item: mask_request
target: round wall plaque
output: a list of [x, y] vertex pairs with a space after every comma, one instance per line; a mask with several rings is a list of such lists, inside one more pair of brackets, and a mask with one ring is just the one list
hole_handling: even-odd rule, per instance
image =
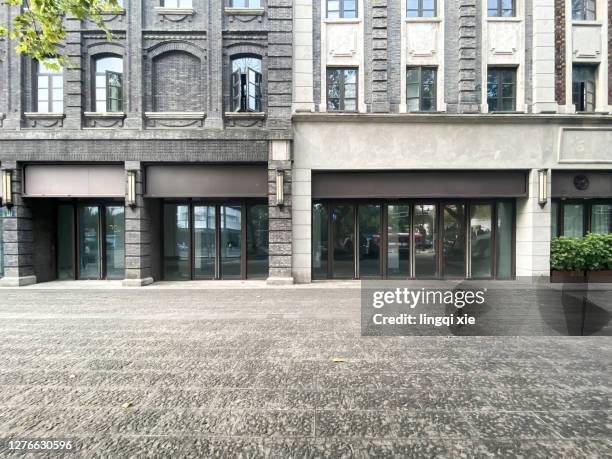
[[590, 183], [588, 177], [585, 175], [576, 175], [573, 181], [574, 185], [577, 190], [583, 191], [588, 189]]

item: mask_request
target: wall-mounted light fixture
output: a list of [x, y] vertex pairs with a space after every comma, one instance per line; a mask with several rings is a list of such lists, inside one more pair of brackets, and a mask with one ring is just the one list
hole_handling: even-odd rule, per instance
[[284, 206], [284, 171], [281, 169], [276, 169], [276, 206]]
[[2, 170], [2, 205], [13, 205], [12, 182], [12, 170]]
[[137, 171], [127, 171], [127, 189], [126, 204], [131, 207], [136, 207], [136, 177]]
[[541, 207], [543, 207], [547, 204], [548, 200], [548, 169], [539, 169], [538, 172], [538, 202]]

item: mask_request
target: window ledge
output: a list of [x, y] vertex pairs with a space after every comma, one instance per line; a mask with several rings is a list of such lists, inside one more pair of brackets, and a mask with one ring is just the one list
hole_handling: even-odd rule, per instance
[[155, 119], [162, 120], [189, 120], [202, 119], [202, 120], [206, 118], [206, 112], [145, 112], [145, 118], [155, 120]]
[[358, 24], [362, 22], [360, 18], [326, 18], [322, 21], [327, 24]]
[[264, 8], [249, 8], [229, 7], [225, 7], [224, 12], [229, 15], [234, 15], [257, 16], [262, 16], [266, 13]]
[[126, 114], [123, 112], [84, 112], [84, 116], [87, 118], [125, 118]]
[[512, 17], [497, 17], [493, 16], [491, 17], [487, 17], [487, 22], [511, 23], [518, 23], [523, 21], [523, 18], [518, 16]]
[[267, 113], [263, 112], [225, 112], [225, 117], [231, 119], [264, 119]]
[[442, 22], [442, 18], [440, 17], [406, 17], [405, 19], [406, 23], [438, 23]]
[[109, 16], [124, 15], [126, 14], [126, 10], [123, 8], [121, 8], [115, 11], [104, 11], [100, 13], [102, 17], [103, 16]]
[[602, 21], [598, 20], [572, 20], [572, 26], [579, 26], [592, 27], [603, 26]]
[[49, 113], [41, 112], [24, 112], [24, 116], [28, 118], [35, 119], [62, 119], [65, 117], [65, 113], [57, 112], [47, 112]]
[[154, 9], [158, 14], [163, 15], [181, 15], [183, 16], [194, 15], [195, 11], [193, 8], [179, 8], [159, 7], [155, 7]]

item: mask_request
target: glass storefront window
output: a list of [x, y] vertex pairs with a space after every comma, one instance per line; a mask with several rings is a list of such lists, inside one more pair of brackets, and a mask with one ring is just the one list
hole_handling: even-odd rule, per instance
[[436, 277], [438, 273], [437, 266], [438, 262], [436, 244], [436, 238], [437, 234], [436, 227], [437, 223], [436, 206], [432, 204], [418, 204], [414, 206], [414, 229], [415, 265], [415, 277], [420, 278]]
[[443, 242], [444, 274], [448, 277], [455, 277], [460, 278], [465, 277], [466, 273], [465, 258], [466, 254], [465, 215], [465, 206], [461, 204], [444, 205], [443, 226]]
[[381, 206], [378, 204], [366, 204], [359, 206], [358, 210], [359, 224], [359, 273], [360, 277], [381, 277], [380, 257], [381, 253]]
[[4, 218], [8, 216], [10, 211], [5, 207], [0, 207], [0, 278], [4, 277], [4, 252], [3, 241], [4, 239], [3, 234], [3, 230]]
[[100, 256], [100, 230], [99, 207], [95, 206], [79, 206], [78, 237], [79, 271], [79, 279], [99, 279], [101, 275]]
[[268, 206], [264, 204], [255, 205], [249, 206], [247, 213], [247, 277], [252, 278], [268, 278], [269, 255]]
[[194, 226], [193, 242], [194, 244], [194, 278], [210, 279], [215, 277], [216, 243], [215, 230], [216, 226], [215, 215], [215, 206], [202, 206], [196, 205], [193, 210]]
[[333, 208], [331, 212], [331, 219], [333, 239], [333, 276], [336, 278], [354, 278], [355, 274], [354, 262], [355, 258], [354, 248], [355, 222], [354, 207], [350, 205], [338, 205]]
[[410, 212], [410, 205], [387, 205], [387, 222], [388, 226], [387, 247], [387, 270], [389, 278], [406, 278], [410, 276]]
[[190, 278], [190, 269], [189, 265], [190, 255], [190, 240], [189, 233], [190, 229], [189, 218], [189, 206], [185, 205], [171, 204], [164, 204], [163, 221], [163, 234], [164, 250], [163, 265], [164, 279], [169, 280], [185, 280]]
[[57, 230], [58, 237], [57, 244], [58, 262], [57, 271], [59, 280], [75, 280], [74, 251], [75, 245], [74, 226], [75, 222], [74, 217], [74, 205], [58, 205], [58, 211]]
[[563, 235], [570, 237], [582, 237], [584, 234], [584, 206], [581, 204], [563, 204]]
[[591, 225], [590, 232], [595, 233], [612, 233], [612, 204], [593, 204], [591, 208]]
[[488, 278], [492, 276], [492, 207], [488, 204], [482, 205], [474, 205], [470, 206], [470, 240], [471, 262], [471, 277], [476, 278]]
[[328, 220], [327, 205], [320, 203], [315, 203], [313, 207], [312, 224], [312, 255], [313, 277], [316, 279], [323, 279], [327, 277], [328, 273]]
[[551, 239], [557, 238], [559, 234], [558, 229], [558, 218], [559, 206], [557, 202], [552, 202], [551, 205]]
[[508, 201], [497, 202], [497, 222], [496, 245], [496, 276], [500, 279], [511, 279], [513, 274], [513, 236], [514, 216], [513, 203]]
[[124, 206], [110, 206], [105, 208], [105, 249], [106, 277], [109, 279], [123, 279], [125, 276], [125, 231]]
[[223, 278], [241, 278], [241, 250], [242, 242], [241, 237], [242, 231], [242, 212], [240, 206], [220, 206], [221, 254], [221, 274]]

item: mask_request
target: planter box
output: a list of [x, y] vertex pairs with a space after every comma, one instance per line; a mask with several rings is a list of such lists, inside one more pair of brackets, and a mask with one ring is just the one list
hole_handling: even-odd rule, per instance
[[607, 270], [603, 271], [587, 271], [587, 282], [592, 283], [612, 283], [612, 270]]
[[584, 271], [554, 271], [554, 269], [551, 273], [551, 283], [586, 283], [586, 278]]

